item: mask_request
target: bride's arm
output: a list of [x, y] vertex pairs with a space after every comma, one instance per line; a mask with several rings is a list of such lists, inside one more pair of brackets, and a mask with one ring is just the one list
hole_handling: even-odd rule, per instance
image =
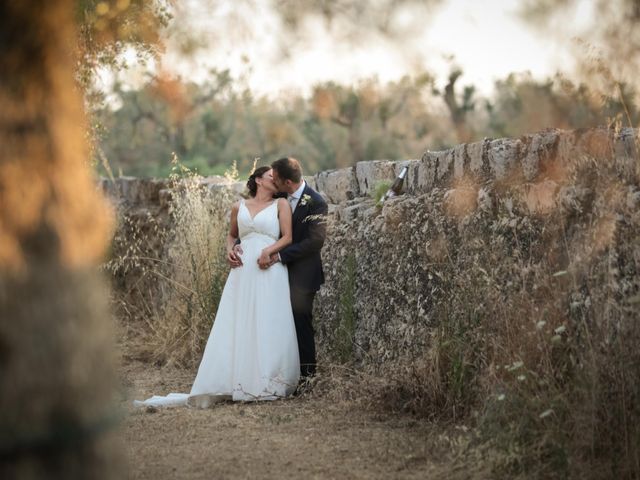
[[239, 202], [236, 202], [232, 207], [231, 211], [230, 220], [230, 229], [226, 239], [227, 255], [227, 260], [231, 266], [238, 266], [242, 264], [241, 260], [236, 254], [234, 250], [239, 234], [237, 219], [238, 212], [239, 208]]
[[260, 260], [266, 260], [265, 263], [269, 264], [269, 259], [271, 255], [277, 253], [282, 249], [292, 243], [292, 211], [289, 203], [285, 198], [280, 198], [277, 205], [279, 222], [281, 235], [280, 239], [262, 250], [262, 254]]

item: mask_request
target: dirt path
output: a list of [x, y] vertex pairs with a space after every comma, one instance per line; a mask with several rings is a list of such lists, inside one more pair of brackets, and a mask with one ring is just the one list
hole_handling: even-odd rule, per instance
[[338, 404], [314, 393], [289, 400], [251, 404], [223, 404], [211, 409], [169, 408], [152, 411], [130, 407], [130, 399], [171, 392], [188, 392], [192, 379], [192, 372], [155, 368], [139, 362], [124, 366], [123, 378], [128, 398], [122, 402], [129, 414], [122, 427], [132, 479], [190, 479], [291, 478], [317, 479], [334, 478], [363, 479], [469, 478], [467, 473], [457, 472], [447, 464], [451, 442], [445, 435], [438, 434], [432, 425], [404, 416], [392, 416], [361, 412], [344, 402]]

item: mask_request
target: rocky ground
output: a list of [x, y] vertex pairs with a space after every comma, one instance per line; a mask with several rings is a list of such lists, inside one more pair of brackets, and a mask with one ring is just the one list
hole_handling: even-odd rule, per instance
[[421, 478], [457, 478], [484, 477], [483, 471], [471, 472], [454, 460], [467, 436], [457, 427], [447, 432], [428, 423], [408, 416], [383, 414], [356, 408], [354, 403], [331, 394], [313, 392], [288, 400], [255, 404], [228, 403], [204, 410], [183, 407], [159, 409], [144, 409], [131, 407], [131, 398], [143, 399], [153, 394], [188, 391], [194, 374], [190, 371], [156, 367], [133, 361], [121, 369], [126, 394], [122, 404], [127, 414], [120, 430], [128, 459], [130, 479], [279, 478], [283, 477], [312, 479], [331, 478]]

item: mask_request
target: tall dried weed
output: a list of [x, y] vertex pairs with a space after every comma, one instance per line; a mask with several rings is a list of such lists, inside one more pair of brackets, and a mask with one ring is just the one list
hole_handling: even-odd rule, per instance
[[225, 258], [225, 246], [230, 206], [236, 195], [230, 185], [237, 180], [237, 171], [234, 167], [228, 173], [228, 186], [221, 185], [211, 188], [198, 175], [176, 162], [172, 176], [171, 201], [167, 218], [155, 217], [147, 211], [137, 215], [135, 210], [121, 213], [118, 233], [114, 239], [112, 255], [106, 267], [114, 279], [114, 302], [123, 327], [123, 339], [127, 354], [160, 364], [174, 364], [180, 366], [194, 366], [200, 358], [213, 322], [228, 270]]

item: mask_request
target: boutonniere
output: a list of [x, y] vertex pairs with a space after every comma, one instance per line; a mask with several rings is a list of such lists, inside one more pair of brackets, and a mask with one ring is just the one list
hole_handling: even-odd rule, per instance
[[308, 204], [311, 205], [312, 203], [312, 198], [310, 195], [306, 194], [305, 194], [301, 197], [300, 204], [300, 205], [305, 206]]

